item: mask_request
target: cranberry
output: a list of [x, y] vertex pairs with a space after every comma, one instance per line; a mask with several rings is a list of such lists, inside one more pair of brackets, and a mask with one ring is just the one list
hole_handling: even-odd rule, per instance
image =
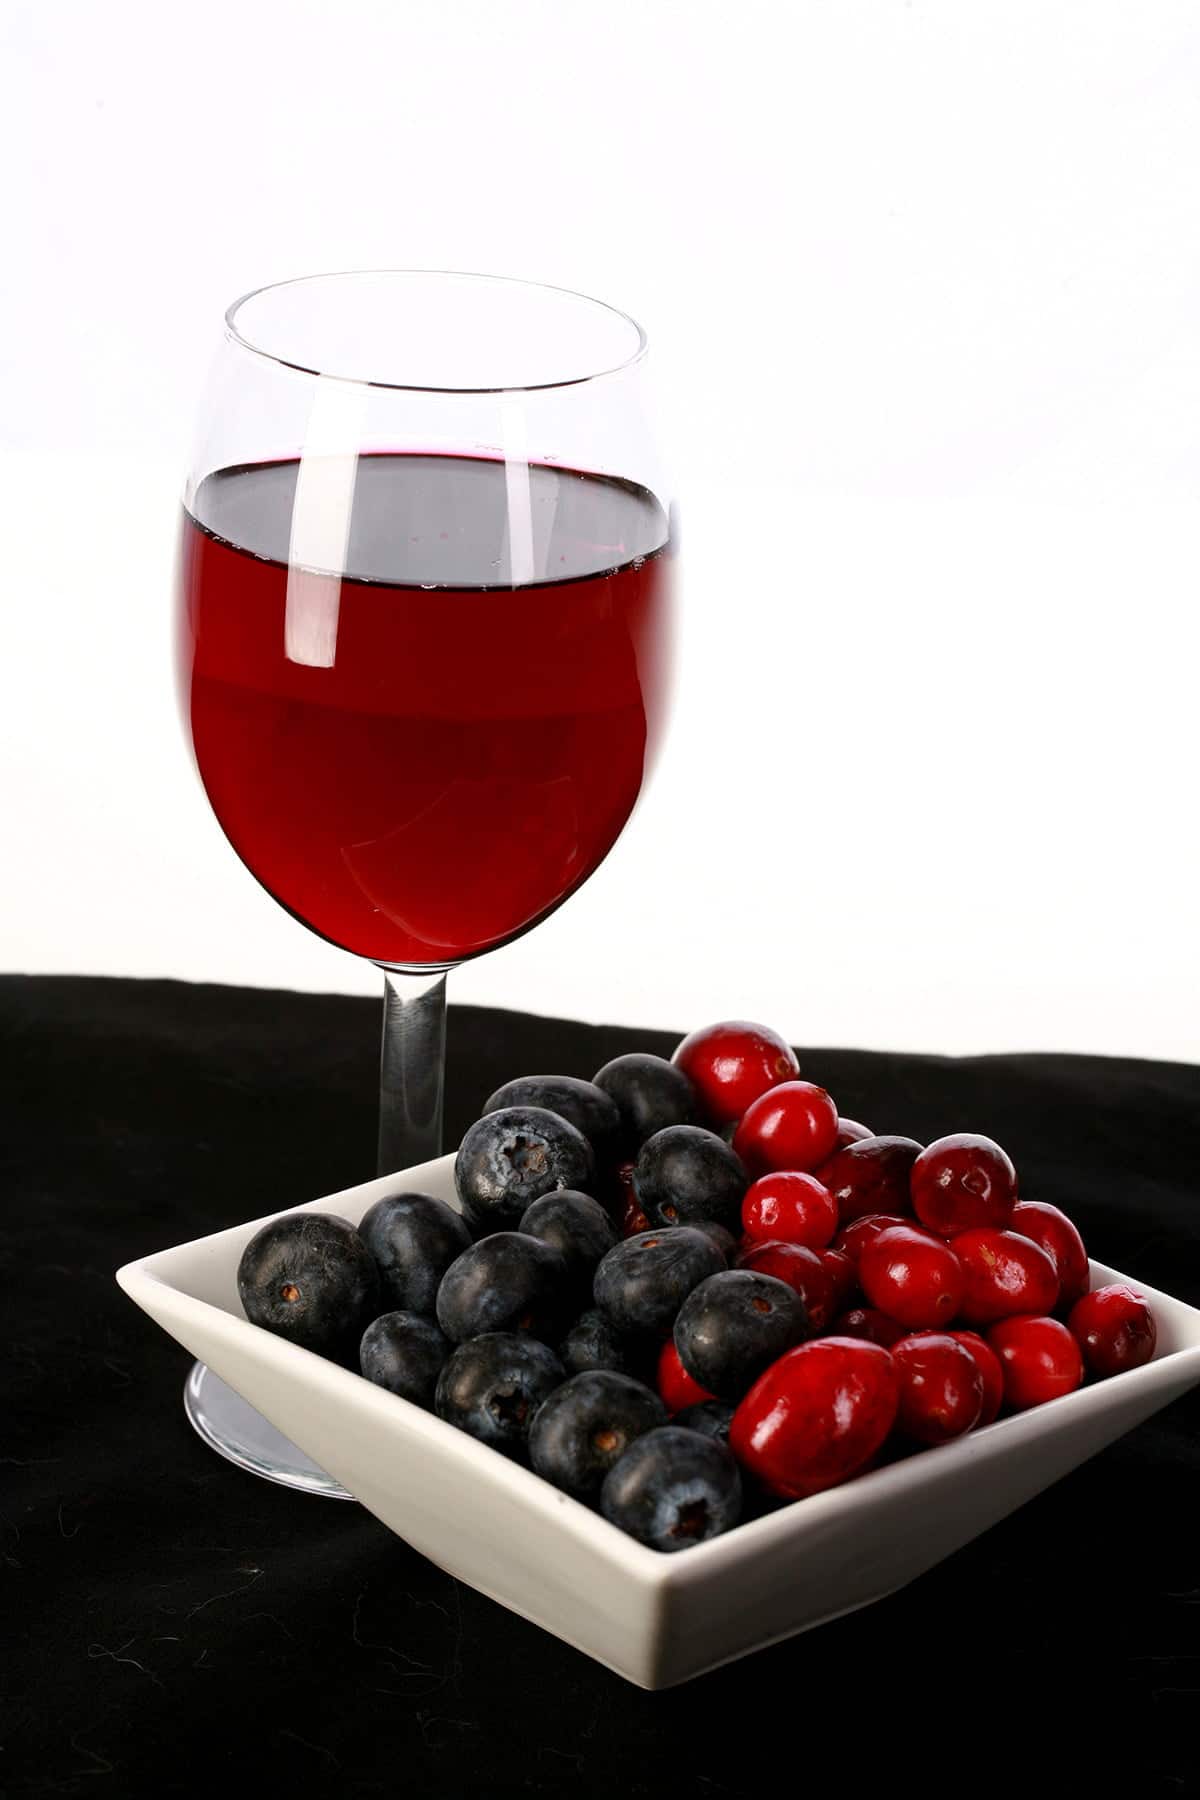
[[988, 1330], [988, 1342], [1002, 1364], [1006, 1402], [1019, 1411], [1059, 1397], [1076, 1390], [1083, 1380], [1083, 1360], [1078, 1343], [1066, 1326], [1051, 1317], [1024, 1315], [1005, 1318]]
[[898, 1403], [898, 1376], [889, 1353], [877, 1345], [855, 1339], [836, 1337], [815, 1340], [788, 1351], [765, 1371], [736, 1408], [730, 1431], [730, 1445], [739, 1461], [772, 1493], [797, 1499], [832, 1487], [860, 1472], [882, 1446], [894, 1424]]
[[832, 1248], [841, 1253], [857, 1268], [863, 1249], [883, 1231], [896, 1226], [910, 1226], [913, 1222], [898, 1215], [880, 1214], [869, 1214], [856, 1219], [842, 1229], [834, 1240]]
[[776, 1033], [765, 1027], [744, 1021], [725, 1021], [699, 1029], [683, 1039], [671, 1059], [687, 1074], [698, 1091], [707, 1115], [718, 1126], [737, 1120], [763, 1092], [799, 1074], [799, 1064], [793, 1051]]
[[1049, 1255], [1030, 1239], [1009, 1231], [981, 1228], [958, 1234], [950, 1242], [961, 1263], [965, 1282], [961, 1311], [963, 1320], [969, 1325], [985, 1325], [1014, 1314], [1049, 1314], [1057, 1303], [1059, 1284], [1055, 1266]]
[[908, 1335], [908, 1328], [875, 1307], [863, 1306], [844, 1311], [835, 1318], [832, 1325], [832, 1335], [863, 1339], [889, 1349], [896, 1342]]
[[1153, 1358], [1157, 1339], [1155, 1320], [1143, 1296], [1129, 1284], [1115, 1283], [1097, 1289], [1078, 1300], [1072, 1308], [1068, 1321], [1070, 1330], [1080, 1346], [1089, 1371], [1099, 1377], [1106, 1377], [1139, 1367]]
[[815, 1250], [827, 1247], [838, 1227], [837, 1207], [828, 1190], [812, 1176], [804, 1173], [782, 1171], [762, 1176], [749, 1187], [743, 1199], [741, 1216], [744, 1235], [754, 1241], [782, 1241], [802, 1244]]
[[869, 1303], [913, 1330], [948, 1324], [959, 1312], [965, 1280], [954, 1248], [922, 1231], [898, 1224], [880, 1232], [863, 1250], [859, 1263], [859, 1279]]
[[993, 1422], [998, 1415], [1003, 1399], [1004, 1390], [1003, 1369], [995, 1353], [983, 1337], [973, 1331], [955, 1330], [946, 1334], [969, 1351], [975, 1360], [983, 1381], [983, 1403], [977, 1425], [980, 1428]]
[[836, 1106], [826, 1090], [810, 1082], [789, 1079], [764, 1093], [747, 1108], [735, 1133], [732, 1147], [754, 1175], [770, 1171], [810, 1171], [829, 1157], [836, 1141], [838, 1118]]
[[855, 1120], [839, 1115], [837, 1136], [834, 1147], [835, 1151], [844, 1147], [850, 1143], [871, 1137], [875, 1134], [868, 1128]]
[[980, 1419], [984, 1398], [984, 1381], [971, 1351], [946, 1333], [923, 1333], [903, 1337], [891, 1347], [900, 1380], [898, 1426], [908, 1436], [930, 1446], [948, 1442], [973, 1429]]
[[749, 1242], [736, 1258], [735, 1267], [773, 1276], [791, 1286], [804, 1302], [811, 1333], [816, 1336], [828, 1328], [837, 1300], [833, 1275], [826, 1270], [822, 1255], [800, 1244], [789, 1241]]
[[1046, 1252], [1054, 1263], [1060, 1281], [1059, 1310], [1068, 1310], [1087, 1290], [1089, 1278], [1089, 1262], [1082, 1238], [1072, 1221], [1057, 1207], [1045, 1202], [1018, 1202], [1013, 1213], [1010, 1229], [1030, 1239]]
[[843, 1305], [857, 1285], [857, 1272], [855, 1264], [843, 1252], [830, 1248], [817, 1253], [823, 1266], [830, 1277], [832, 1286], [832, 1305], [835, 1311]]
[[989, 1138], [969, 1133], [957, 1133], [938, 1139], [923, 1150], [913, 1166], [911, 1178], [912, 1204], [918, 1218], [945, 1238], [978, 1227], [1002, 1228], [1008, 1224], [1016, 1201], [1016, 1174], [1012, 1162], [1002, 1148]]
[[650, 1222], [642, 1210], [636, 1196], [632, 1180], [635, 1163], [624, 1160], [616, 1166], [613, 1203], [608, 1208], [623, 1237], [635, 1236], [650, 1228]]
[[663, 1345], [658, 1359], [656, 1381], [658, 1391], [669, 1413], [673, 1414], [689, 1406], [714, 1399], [714, 1395], [704, 1389], [684, 1369], [672, 1340], [668, 1339]]
[[914, 1140], [897, 1136], [878, 1136], [860, 1140], [839, 1150], [816, 1170], [817, 1177], [832, 1193], [837, 1203], [841, 1223], [845, 1225], [862, 1216], [877, 1213], [905, 1216], [911, 1213], [910, 1184], [911, 1171], [921, 1152], [921, 1145]]

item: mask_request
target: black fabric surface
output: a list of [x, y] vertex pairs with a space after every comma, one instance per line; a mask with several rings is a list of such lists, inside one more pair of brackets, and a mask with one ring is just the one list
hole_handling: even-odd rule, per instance
[[[903, 1787], [958, 1795], [997, 1781], [1010, 1792], [1188, 1792], [1196, 1785], [1200, 1641], [1197, 1396], [1176, 1404], [909, 1588], [876, 1606], [670, 1692], [646, 1695], [439, 1572], [356, 1507], [301, 1496], [253, 1479], [209, 1454], [186, 1425], [179, 1400], [188, 1358], [117, 1291], [111, 1272], [125, 1260], [371, 1175], [378, 1012], [368, 1001], [163, 983], [10, 977], [0, 981], [4, 1181], [0, 1590], [4, 1597], [0, 1793], [128, 1796], [255, 1792], [298, 1794], [740, 1796]], [[809, 1050], [804, 1071], [831, 1088], [846, 1114], [923, 1139], [964, 1127], [996, 1135], [1016, 1157], [1025, 1193], [1068, 1208], [1097, 1258], [1196, 1303], [1200, 1300], [1200, 1068], [1073, 1057], [1015, 1056], [966, 1060]], [[674, 1037], [457, 1008], [450, 1024], [448, 1142], [503, 1077], [545, 1069], [587, 1075], [612, 1054], [636, 1046], [669, 1051]]]

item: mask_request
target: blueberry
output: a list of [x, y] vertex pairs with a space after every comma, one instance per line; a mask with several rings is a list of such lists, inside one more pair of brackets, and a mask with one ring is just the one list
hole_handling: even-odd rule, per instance
[[432, 1318], [435, 1313], [437, 1290], [445, 1270], [471, 1243], [471, 1233], [461, 1215], [440, 1199], [417, 1193], [387, 1196], [375, 1202], [362, 1217], [358, 1230], [376, 1262], [379, 1273], [382, 1299], [391, 1308]]
[[594, 1160], [589, 1142], [576, 1127], [554, 1112], [541, 1107], [521, 1106], [494, 1112], [475, 1122], [464, 1135], [455, 1163], [456, 1187], [468, 1224], [477, 1230], [516, 1228], [529, 1205], [544, 1194], [561, 1189], [588, 1189], [592, 1183]]
[[644, 1213], [653, 1222], [669, 1225], [710, 1220], [735, 1230], [739, 1225], [742, 1200], [750, 1180], [738, 1155], [714, 1133], [696, 1126], [678, 1125], [664, 1128], [646, 1141], [639, 1152], [633, 1176], [634, 1189]]
[[534, 1419], [529, 1441], [530, 1457], [534, 1471], [557, 1487], [579, 1499], [594, 1499], [609, 1471], [633, 1441], [651, 1429], [666, 1424], [667, 1412], [659, 1396], [643, 1383], [613, 1372], [594, 1371], [574, 1375], [545, 1400]]
[[669, 1331], [687, 1294], [702, 1281], [724, 1268], [724, 1257], [706, 1233], [690, 1227], [646, 1231], [624, 1240], [609, 1251], [597, 1268], [593, 1286], [595, 1304], [617, 1330], [634, 1334]]
[[559, 1335], [570, 1313], [566, 1266], [559, 1252], [539, 1239], [516, 1232], [497, 1232], [468, 1247], [451, 1265], [442, 1279], [437, 1298], [437, 1321], [443, 1332], [455, 1343], [492, 1332], [526, 1332], [536, 1338]]
[[517, 1078], [506, 1083], [492, 1094], [481, 1109], [484, 1115], [515, 1107], [545, 1108], [564, 1118], [585, 1136], [591, 1145], [598, 1167], [606, 1168], [616, 1159], [620, 1145], [621, 1128], [619, 1111], [615, 1099], [591, 1082], [568, 1076], [536, 1075]]
[[523, 1461], [532, 1420], [541, 1404], [565, 1378], [557, 1357], [546, 1346], [524, 1334], [491, 1333], [460, 1345], [445, 1364], [437, 1381], [435, 1408], [439, 1417], [500, 1452]]
[[561, 1190], [534, 1201], [520, 1220], [520, 1231], [549, 1244], [560, 1252], [572, 1279], [585, 1280], [588, 1288], [596, 1265], [618, 1240], [618, 1234], [603, 1207], [591, 1197], [572, 1190]]
[[252, 1237], [241, 1255], [237, 1278], [239, 1295], [248, 1320], [303, 1347], [339, 1360], [352, 1359], [364, 1327], [378, 1310], [379, 1279], [370, 1251], [355, 1228], [336, 1215], [293, 1211], [265, 1225]]
[[731, 1263], [739, 1251], [739, 1240], [728, 1228], [711, 1220], [699, 1220], [694, 1222], [694, 1228], [707, 1234], [721, 1251], [727, 1263]]
[[680, 1124], [699, 1125], [703, 1122], [702, 1108], [694, 1085], [680, 1067], [658, 1056], [635, 1052], [619, 1056], [606, 1063], [594, 1076], [594, 1085], [610, 1095], [620, 1115], [622, 1144], [628, 1154], [635, 1154], [646, 1139], [667, 1126]]
[[675, 1552], [715, 1537], [739, 1522], [743, 1494], [737, 1464], [728, 1448], [715, 1439], [673, 1424], [652, 1431], [637, 1439], [606, 1477], [601, 1492], [601, 1510], [606, 1519], [643, 1543], [663, 1552]]
[[694, 1431], [723, 1443], [728, 1443], [729, 1431], [734, 1413], [734, 1407], [721, 1401], [706, 1401], [694, 1404], [675, 1414], [671, 1422], [676, 1426]]
[[806, 1337], [807, 1315], [802, 1299], [792, 1287], [778, 1278], [746, 1269], [726, 1270], [697, 1285], [684, 1301], [674, 1325], [674, 1344], [687, 1375], [720, 1399], [738, 1401], [764, 1369]]
[[595, 1370], [607, 1370], [639, 1378], [647, 1367], [648, 1359], [641, 1344], [619, 1333], [598, 1310], [590, 1309], [580, 1316], [559, 1347], [559, 1357], [569, 1375]]
[[361, 1372], [366, 1379], [419, 1406], [431, 1408], [440, 1371], [454, 1347], [432, 1321], [415, 1313], [400, 1310], [384, 1314], [369, 1325], [362, 1338], [359, 1355]]

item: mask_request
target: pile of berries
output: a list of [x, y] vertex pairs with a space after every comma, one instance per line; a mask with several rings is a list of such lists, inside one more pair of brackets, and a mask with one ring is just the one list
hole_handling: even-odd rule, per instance
[[494, 1092], [462, 1141], [454, 1166], [461, 1213], [428, 1194], [401, 1193], [376, 1201], [355, 1229], [335, 1216], [297, 1211], [264, 1226], [242, 1254], [238, 1288], [250, 1321], [342, 1362], [533, 1470], [647, 1545], [672, 1552], [720, 1534], [754, 1512], [833, 1487], [892, 1457], [953, 1440], [1009, 1411], [1029, 1408], [1150, 1360], [1156, 1324], [1142, 1296], [1123, 1283], [1088, 1291], [1089, 1264], [1078, 1230], [1056, 1206], [1019, 1198], [1014, 1164], [991, 1138], [961, 1132], [925, 1145], [844, 1119], [826, 1090], [801, 1078], [794, 1052], [771, 1030], [730, 1021], [690, 1034], [669, 1061], [639, 1052], [614, 1058], [590, 1082], [562, 1076], [521, 1077]]

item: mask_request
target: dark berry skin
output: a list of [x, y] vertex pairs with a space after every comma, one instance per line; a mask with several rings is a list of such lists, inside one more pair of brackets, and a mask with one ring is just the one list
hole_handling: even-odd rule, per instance
[[569, 1314], [568, 1274], [561, 1253], [539, 1239], [516, 1232], [497, 1232], [470, 1246], [448, 1269], [437, 1294], [437, 1321], [447, 1338], [460, 1343], [487, 1332], [525, 1332], [536, 1338], [558, 1338]]
[[359, 1231], [379, 1270], [381, 1301], [390, 1308], [431, 1318], [435, 1315], [438, 1286], [447, 1268], [471, 1243], [471, 1234], [462, 1216], [442, 1200], [423, 1194], [414, 1193], [388, 1196], [375, 1202], [360, 1220]]
[[436, 1384], [435, 1409], [439, 1417], [513, 1459], [524, 1460], [533, 1419], [542, 1403], [564, 1379], [563, 1368], [550, 1348], [525, 1334], [495, 1333], [478, 1337], [458, 1346], [444, 1366]]
[[731, 1263], [737, 1254], [739, 1241], [728, 1228], [711, 1220], [699, 1220], [694, 1222], [694, 1228], [707, 1234], [720, 1250], [727, 1263]]
[[600, 1509], [606, 1519], [651, 1548], [670, 1554], [715, 1537], [738, 1523], [742, 1508], [741, 1478], [735, 1461], [727, 1447], [715, 1439], [670, 1424], [643, 1435], [628, 1449], [606, 1478], [601, 1491]]
[[689, 1226], [671, 1229], [648, 1231], [623, 1241], [609, 1251], [596, 1270], [593, 1287], [594, 1303], [617, 1330], [631, 1334], [668, 1333], [683, 1302], [697, 1284], [726, 1267], [721, 1252], [705, 1233]]
[[1003, 1369], [994, 1351], [979, 1334], [968, 1330], [955, 1330], [945, 1334], [970, 1352], [980, 1373], [983, 1392], [982, 1406], [976, 1429], [981, 1428], [993, 1422], [998, 1414], [1004, 1398]]
[[807, 1316], [804, 1304], [795, 1289], [773, 1276], [745, 1269], [723, 1271], [700, 1284], [686, 1299], [674, 1324], [674, 1342], [685, 1372], [718, 1398], [736, 1402], [766, 1367], [807, 1336]]
[[476, 1121], [464, 1136], [455, 1161], [455, 1184], [467, 1223], [477, 1231], [515, 1229], [529, 1206], [542, 1195], [561, 1189], [589, 1191], [594, 1173], [594, 1159], [589, 1140], [573, 1125], [558, 1114], [541, 1107], [519, 1106], [493, 1112]]
[[360, 1345], [360, 1369], [366, 1379], [421, 1407], [432, 1408], [438, 1377], [454, 1347], [430, 1319], [412, 1312], [392, 1311], [374, 1320], [367, 1328]]
[[673, 1424], [727, 1444], [734, 1411], [732, 1406], [720, 1401], [712, 1400], [694, 1404], [677, 1413], [672, 1420]]
[[648, 1360], [643, 1345], [619, 1333], [597, 1309], [589, 1309], [575, 1322], [559, 1347], [558, 1353], [568, 1376], [592, 1370], [604, 1370], [639, 1378], [645, 1370]]
[[529, 1441], [530, 1459], [535, 1472], [562, 1490], [583, 1501], [594, 1501], [609, 1471], [637, 1438], [668, 1421], [662, 1399], [643, 1383], [612, 1372], [594, 1371], [573, 1376], [545, 1400], [534, 1419]]
[[824, 1253], [813, 1251], [802, 1245], [786, 1242], [749, 1242], [736, 1261], [736, 1267], [777, 1278], [793, 1288], [803, 1303], [811, 1335], [821, 1335], [829, 1326], [835, 1307], [836, 1292], [833, 1277], [822, 1261]]
[[932, 1142], [921, 1153], [913, 1166], [910, 1183], [913, 1209], [920, 1221], [945, 1238], [979, 1228], [1001, 1230], [1009, 1225], [1018, 1193], [1015, 1169], [1004, 1149], [988, 1137], [972, 1133], [955, 1133]]
[[599, 1261], [618, 1241], [618, 1234], [603, 1207], [591, 1197], [573, 1190], [562, 1190], [541, 1197], [530, 1206], [522, 1217], [519, 1228], [521, 1233], [534, 1237], [558, 1250], [573, 1281], [583, 1280], [589, 1289], [592, 1274]]
[[1114, 1283], [1094, 1290], [1076, 1301], [1069, 1314], [1068, 1326], [1080, 1347], [1087, 1368], [1095, 1376], [1104, 1378], [1142, 1366], [1153, 1357], [1157, 1340], [1155, 1320], [1144, 1298], [1136, 1289], [1125, 1283]]
[[532, 1107], [548, 1109], [568, 1121], [589, 1141], [598, 1167], [607, 1170], [618, 1158], [622, 1133], [620, 1115], [616, 1101], [595, 1083], [573, 1077], [557, 1075], [535, 1075], [517, 1078], [506, 1083], [491, 1095], [482, 1109], [483, 1116], [514, 1107]]
[[652, 1224], [674, 1225], [713, 1221], [737, 1231], [742, 1200], [750, 1179], [736, 1152], [714, 1133], [698, 1127], [681, 1125], [664, 1128], [645, 1142], [638, 1154], [633, 1181], [639, 1203]]
[[594, 1083], [612, 1098], [620, 1116], [621, 1141], [624, 1153], [635, 1155], [647, 1138], [668, 1126], [679, 1124], [703, 1125], [704, 1117], [698, 1094], [691, 1080], [680, 1067], [657, 1056], [636, 1052], [618, 1056], [607, 1063], [595, 1074]]
[[238, 1265], [238, 1292], [248, 1320], [302, 1347], [339, 1361], [350, 1360], [357, 1366], [357, 1346], [367, 1322], [379, 1311], [379, 1281], [373, 1258], [357, 1230], [338, 1216], [305, 1211], [286, 1214], [262, 1227], [248, 1242]]
[[860, 1338], [887, 1349], [908, 1334], [910, 1329], [873, 1306], [862, 1306], [849, 1309], [833, 1319], [830, 1335], [842, 1337]]
[[910, 1184], [912, 1169], [923, 1148], [916, 1140], [900, 1136], [884, 1135], [859, 1139], [840, 1148], [816, 1170], [816, 1177], [835, 1198], [842, 1227], [860, 1217], [871, 1214], [908, 1215], [911, 1211]]

